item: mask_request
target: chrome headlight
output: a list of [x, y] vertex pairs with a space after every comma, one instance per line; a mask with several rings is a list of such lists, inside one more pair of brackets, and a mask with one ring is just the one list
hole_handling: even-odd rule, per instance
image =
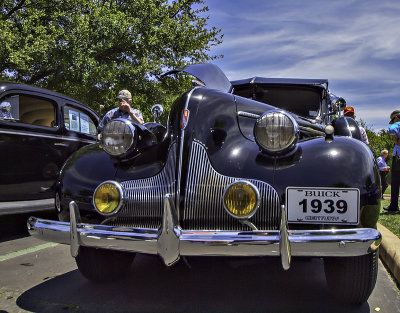
[[281, 110], [272, 110], [263, 114], [257, 121], [254, 128], [254, 135], [257, 143], [264, 151], [272, 153], [279, 153], [283, 152], [296, 144], [298, 137], [298, 127], [297, 123], [291, 115]]
[[122, 119], [116, 119], [112, 120], [105, 125], [101, 134], [101, 145], [104, 151], [113, 156], [119, 156], [124, 154], [130, 150], [130, 149], [135, 147], [137, 139], [137, 132], [135, 128], [131, 123], [126, 120]]
[[114, 181], [105, 181], [97, 187], [94, 193], [93, 198], [93, 204], [96, 209], [100, 214], [105, 215], [111, 215], [117, 213], [122, 206], [124, 201], [123, 190], [120, 184]]

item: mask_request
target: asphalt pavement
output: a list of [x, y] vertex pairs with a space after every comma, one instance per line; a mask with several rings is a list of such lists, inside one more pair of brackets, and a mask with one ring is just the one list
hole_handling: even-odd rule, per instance
[[[138, 255], [124, 280], [107, 284], [94, 284], [86, 280], [79, 272], [73, 259], [70, 255], [69, 246], [44, 242], [29, 236], [23, 226], [14, 224], [17, 220], [0, 223], [0, 313], [9, 312], [182, 312], [355, 312], [400, 312], [400, 298], [396, 285], [391, 279], [381, 262], [379, 266], [377, 285], [368, 301], [359, 307], [346, 306], [337, 302], [328, 292], [321, 259], [294, 258], [290, 271], [283, 271], [278, 258], [251, 259], [217, 258], [204, 257], [189, 258], [187, 263], [182, 261], [170, 268], [165, 267], [157, 256]], [[8, 232], [6, 236], [1, 232], [8, 228]]]

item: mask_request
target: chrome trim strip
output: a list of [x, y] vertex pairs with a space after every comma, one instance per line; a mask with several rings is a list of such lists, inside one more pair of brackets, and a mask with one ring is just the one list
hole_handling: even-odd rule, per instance
[[302, 126], [299, 125], [299, 129], [305, 132], [313, 133], [313, 134], [321, 136], [325, 136], [326, 135], [325, 132], [317, 130]]
[[38, 137], [52, 139], [63, 140], [72, 141], [76, 141], [88, 143], [96, 143], [96, 140], [80, 139], [75, 138], [77, 137], [73, 137], [58, 135], [48, 135], [37, 133], [25, 131], [14, 131], [0, 130], [0, 134], [2, 133], [6, 134], [17, 135], [34, 137]]
[[[182, 230], [179, 239], [179, 255], [185, 256], [280, 256], [280, 230], [270, 231], [222, 231]], [[357, 256], [364, 255], [374, 250], [380, 245], [381, 235], [377, 230], [369, 228], [354, 228], [352, 229], [310, 230], [294, 230], [289, 232], [288, 237], [291, 246], [292, 256], [305, 256], [312, 257]], [[159, 229], [135, 228], [85, 224], [77, 223], [77, 230], [81, 240], [80, 245], [85, 246], [142, 253], [159, 254]], [[70, 223], [40, 219], [31, 216], [28, 221], [28, 229], [31, 235], [39, 239], [64, 244], [70, 244]]]
[[239, 111], [237, 112], [238, 116], [240, 116], [256, 119], [260, 118], [261, 115], [247, 112], [243, 111]]
[[28, 213], [44, 211], [55, 211], [55, 202], [54, 198], [49, 198], [51, 199], [34, 200], [22, 201], [0, 202], [0, 216], [3, 215], [22, 213]]
[[[184, 139], [185, 131], [186, 127], [182, 129], [181, 128], [180, 142], [179, 155], [177, 173], [177, 180], [176, 197], [176, 208], [178, 216], [178, 221], [180, 218], [179, 214], [180, 215], [179, 211], [180, 207], [180, 193], [181, 183], [182, 165], [183, 151]], [[195, 90], [203, 87], [195, 87], [189, 91], [186, 101], [185, 106], [183, 110], [187, 110], [188, 108], [189, 101], [192, 95]], [[188, 119], [187, 124], [189, 121]], [[178, 122], [181, 123], [181, 121]]]

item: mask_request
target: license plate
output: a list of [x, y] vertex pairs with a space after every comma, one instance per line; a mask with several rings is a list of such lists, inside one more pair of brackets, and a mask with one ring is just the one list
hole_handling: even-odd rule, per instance
[[359, 189], [353, 188], [315, 188], [287, 187], [286, 192], [287, 218], [288, 222], [295, 223], [341, 224], [359, 224], [360, 194]]

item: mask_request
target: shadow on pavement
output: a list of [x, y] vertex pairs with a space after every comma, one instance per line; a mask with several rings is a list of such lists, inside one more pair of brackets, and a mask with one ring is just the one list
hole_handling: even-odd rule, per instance
[[278, 259], [243, 259], [198, 257], [189, 259], [191, 270], [182, 261], [171, 268], [166, 268], [158, 257], [141, 255], [136, 258], [131, 271], [124, 280], [103, 285], [89, 282], [76, 270], [45, 281], [22, 294], [17, 300], [17, 305], [24, 310], [38, 312], [236, 312], [344, 312], [353, 313], [370, 312], [369, 304], [365, 303], [360, 307], [351, 307], [337, 303], [328, 292], [324, 276], [322, 261], [318, 260], [295, 259], [292, 268], [286, 272], [282, 270]]
[[0, 242], [3, 242], [11, 240], [25, 237], [30, 236], [27, 229], [27, 221], [29, 217], [33, 215], [41, 218], [57, 220], [57, 215], [56, 213], [45, 211], [47, 212], [40, 212], [19, 214], [9, 215], [0, 216]]

